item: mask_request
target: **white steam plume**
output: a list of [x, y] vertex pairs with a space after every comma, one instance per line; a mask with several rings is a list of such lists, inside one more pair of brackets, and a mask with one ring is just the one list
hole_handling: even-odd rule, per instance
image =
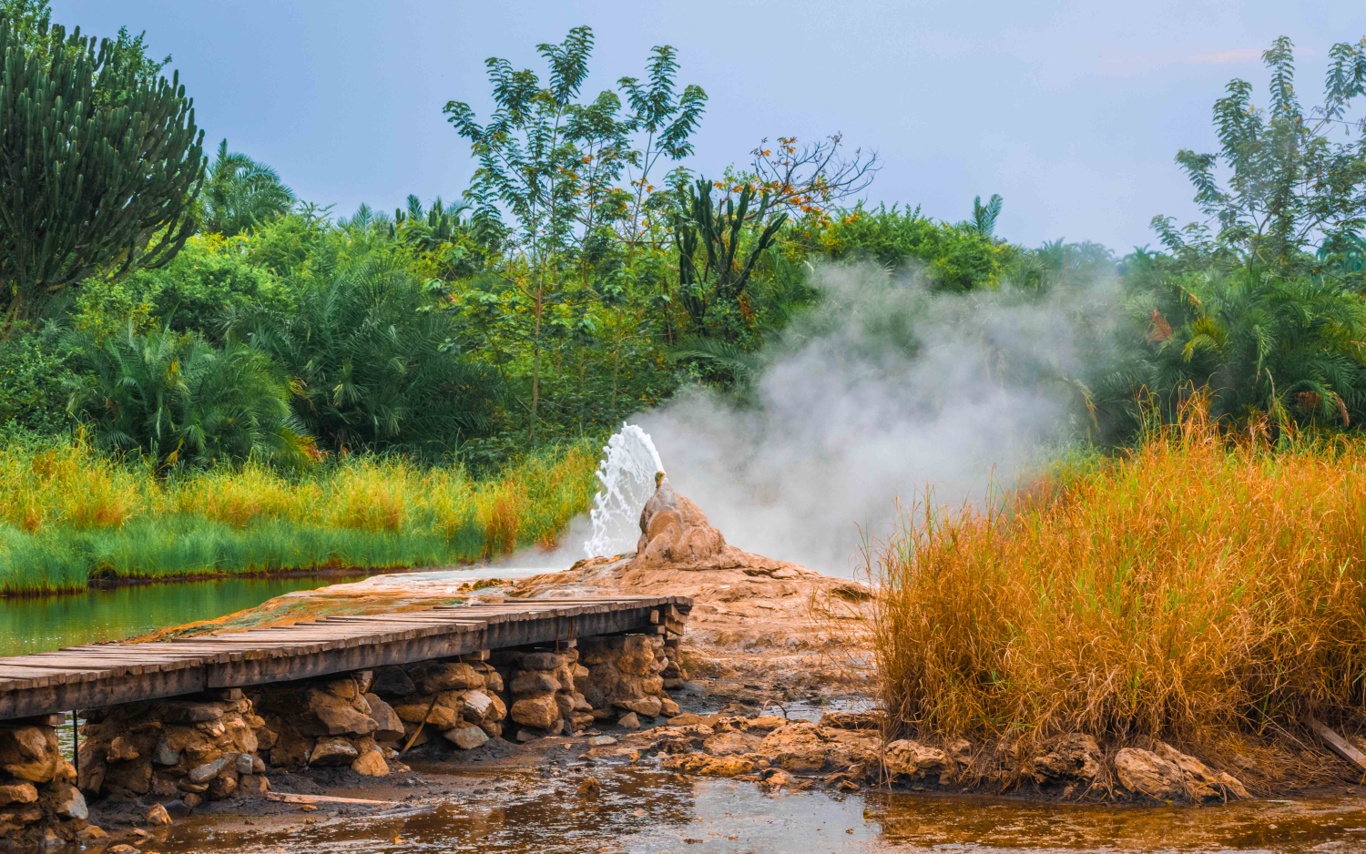
[[651, 433], [675, 489], [695, 500], [731, 543], [748, 550], [843, 576], [855, 570], [862, 530], [875, 537], [885, 535], [896, 520], [896, 499], [914, 500], [931, 487], [935, 504], [982, 500], [993, 486], [1009, 487], [1020, 473], [1039, 461], [1040, 453], [1078, 428], [1076, 387], [1067, 380], [1081, 375], [1095, 342], [1109, 337], [1101, 319], [1117, 317], [1113, 282], [1079, 288], [1059, 286], [1042, 298], [1009, 290], [968, 294], [931, 293], [915, 276], [895, 277], [866, 264], [823, 267], [812, 277], [825, 296], [822, 306], [796, 325], [766, 354], [751, 403], [741, 407], [711, 392], [687, 392], [664, 407], [632, 419]]

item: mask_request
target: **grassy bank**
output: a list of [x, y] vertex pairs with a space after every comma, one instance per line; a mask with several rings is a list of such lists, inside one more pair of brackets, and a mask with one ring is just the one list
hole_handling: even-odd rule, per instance
[[148, 467], [117, 461], [77, 443], [0, 449], [0, 594], [39, 593], [81, 589], [93, 578], [165, 578], [331, 567], [381, 568], [448, 565], [497, 556], [528, 546], [551, 547], [572, 517], [586, 510], [593, 496], [596, 446], [587, 442], [531, 456], [491, 479], [475, 480], [459, 467], [427, 468], [396, 458], [348, 458], [306, 475], [288, 476], [262, 466], [182, 473], [163, 479]]
[[989, 739], [1018, 736], [1029, 739], [1082, 731], [1110, 744], [1160, 738], [1206, 748], [1302, 732], [1311, 715], [1353, 732], [1366, 725], [1366, 444], [1354, 440], [1277, 450], [1228, 444], [1198, 418], [1156, 436], [1122, 460], [1086, 460], [1065, 466], [1026, 495], [1012, 496], [992, 510], [921, 514], [875, 558], [885, 586], [879, 602], [876, 638], [883, 697], [902, 730]]

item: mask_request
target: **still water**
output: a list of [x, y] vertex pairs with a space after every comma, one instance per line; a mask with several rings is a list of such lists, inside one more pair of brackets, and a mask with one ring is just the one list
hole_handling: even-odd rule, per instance
[[52, 597], [0, 599], [0, 656], [22, 655], [88, 643], [120, 639], [166, 627], [221, 616], [252, 607], [281, 594], [359, 579], [359, 575], [349, 579], [337, 576], [264, 579], [229, 579], [195, 582], [138, 585]]
[[[1059, 805], [997, 799], [885, 793], [838, 795], [824, 792], [766, 795], [750, 784], [723, 780], [688, 780], [650, 768], [585, 769], [554, 780], [519, 771], [502, 776], [492, 786], [422, 803], [400, 803], [375, 815], [311, 813], [315, 823], [300, 827], [299, 817], [228, 829], [221, 819], [195, 818], [180, 822], [157, 840], [156, 851], [184, 854], [230, 850], [322, 854], [359, 854], [373, 852], [640, 852], [646, 854], [874, 852], [1274, 852], [1278, 854], [1366, 850], [1366, 797], [1261, 801], [1202, 808], [1160, 808]], [[576, 791], [577, 780], [589, 772], [601, 779], [601, 795], [585, 796]]]

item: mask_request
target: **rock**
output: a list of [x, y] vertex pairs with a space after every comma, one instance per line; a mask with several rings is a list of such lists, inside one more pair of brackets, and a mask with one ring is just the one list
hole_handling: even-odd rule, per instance
[[509, 715], [515, 723], [549, 730], [559, 722], [559, 710], [553, 696], [543, 696], [532, 698], [520, 699], [513, 703]]
[[370, 670], [352, 672], [352, 677], [357, 687], [358, 693], [363, 695], [371, 692], [374, 679], [374, 672]]
[[590, 744], [594, 746], [610, 746], [618, 743], [617, 739], [613, 737], [605, 735], [590, 738]]
[[801, 791], [811, 788], [812, 782], [795, 777], [783, 769], [774, 769], [766, 773], [764, 778], [758, 785], [761, 790], [768, 793], [773, 793], [785, 789], [790, 792]]
[[595, 723], [595, 719], [591, 713], [581, 712], [573, 712], [568, 720], [570, 728], [575, 733], [582, 731], [590, 727]]
[[38, 798], [38, 791], [32, 782], [22, 781], [0, 784], [0, 806], [7, 806], [17, 804], [28, 804], [36, 802]]
[[1187, 791], [1192, 800], [1201, 801], [1232, 798], [1248, 798], [1249, 794], [1241, 782], [1227, 773], [1215, 771], [1196, 758], [1183, 753], [1165, 743], [1159, 743], [1155, 754], [1179, 767], [1185, 777]]
[[255, 772], [255, 761], [253, 756], [249, 754], [244, 753], [237, 756], [235, 764], [235, 771], [240, 776], [250, 775]]
[[425, 719], [428, 725], [441, 729], [448, 729], [458, 725], [461, 721], [461, 707], [453, 707], [443, 704], [431, 705], [430, 700], [424, 703], [404, 704], [394, 707], [394, 711], [401, 720], [410, 723], [420, 723]]
[[214, 703], [176, 703], [168, 707], [168, 712], [164, 718], [169, 722], [178, 722], [201, 723], [217, 720], [223, 716], [224, 710], [221, 705]]
[[929, 747], [911, 739], [900, 739], [887, 744], [883, 757], [883, 764], [888, 774], [893, 777], [903, 777], [918, 779], [932, 773], [942, 773], [948, 766], [949, 760], [944, 751], [938, 748]]
[[127, 737], [120, 735], [114, 737], [109, 745], [106, 756], [107, 761], [129, 761], [139, 758], [140, 754], [135, 744]]
[[615, 705], [644, 716], [651, 717], [659, 716], [663, 709], [662, 701], [657, 696], [646, 696], [636, 699], [615, 700]]
[[660, 714], [669, 718], [676, 716], [680, 713], [680, 708], [677, 702], [666, 696], [660, 696], [661, 708]]
[[409, 695], [416, 691], [416, 687], [404, 668], [393, 666], [385, 666], [375, 671], [371, 689], [372, 693], [386, 697], [397, 697]]
[[475, 723], [480, 723], [493, 708], [493, 702], [490, 696], [481, 690], [475, 690], [467, 693], [463, 698], [464, 716], [469, 720]]
[[662, 764], [665, 769], [687, 774], [721, 777], [733, 777], [746, 774], [754, 774], [758, 769], [757, 760], [751, 756], [736, 756], [714, 757], [703, 754], [688, 754], [669, 755]]
[[146, 816], [147, 823], [156, 826], [168, 826], [172, 824], [172, 819], [166, 808], [162, 804], [158, 803], [151, 806], [148, 810]]
[[350, 765], [351, 769], [362, 776], [381, 777], [386, 776], [390, 773], [390, 769], [381, 752], [375, 747], [360, 753]]
[[142, 759], [131, 762], [118, 763], [107, 768], [101, 792], [105, 790], [138, 795], [145, 795], [151, 790], [152, 766], [149, 759]]
[[308, 760], [310, 765], [322, 766], [333, 765], [348, 765], [359, 756], [359, 752], [354, 744], [348, 739], [341, 737], [325, 737], [318, 740], [313, 749]]
[[529, 730], [524, 729], [518, 731], [516, 735], [516, 740], [520, 743], [526, 743], [540, 738], [541, 736]]
[[709, 736], [703, 742], [703, 750], [710, 754], [718, 756], [756, 753], [764, 738], [756, 734], [733, 731], [728, 731]]
[[189, 792], [182, 795], [182, 801], [186, 806], [187, 808], [192, 810], [203, 802], [203, 798], [202, 795], [191, 792]]
[[76, 837], [79, 841], [96, 843], [109, 838], [109, 834], [101, 828], [92, 824], [82, 828], [77, 832]]
[[525, 654], [520, 660], [519, 667], [524, 670], [533, 671], [553, 671], [560, 667], [563, 662], [562, 655], [553, 652], [542, 651]]
[[1096, 740], [1088, 734], [1072, 733], [1050, 744], [1046, 752], [1033, 758], [1026, 766], [1026, 771], [1036, 782], [1043, 783], [1053, 781], [1075, 781], [1089, 785], [1095, 781], [1102, 771], [1102, 754]]
[[641, 725], [637, 714], [633, 712], [628, 712], [617, 719], [617, 725], [622, 728], [628, 730], [639, 730]]
[[192, 783], [204, 784], [217, 777], [223, 769], [236, 762], [236, 755], [228, 754], [209, 762], [196, 766], [189, 771], [187, 777]]
[[19, 779], [37, 783], [44, 783], [54, 779], [60, 767], [61, 756], [55, 731], [50, 728], [36, 726], [0, 727], [0, 769]]
[[88, 819], [89, 813], [86, 801], [82, 793], [76, 787], [66, 783], [59, 783], [55, 788], [54, 793], [48, 800], [48, 805], [57, 816], [64, 818], [84, 821]]
[[868, 712], [829, 712], [823, 713], [819, 721], [819, 725], [837, 729], [862, 730], [880, 730], [885, 719], [881, 712], [870, 711]]
[[236, 775], [228, 775], [226, 776], [219, 776], [210, 782], [209, 789], [207, 797], [214, 800], [221, 800], [232, 796], [237, 789], [239, 784]]
[[667, 723], [671, 726], [705, 725], [709, 723], [709, 718], [693, 713], [684, 713], [678, 715], [672, 716], [667, 719]]
[[432, 662], [415, 667], [410, 674], [418, 689], [425, 693], [437, 693], [450, 690], [464, 690], [484, 687], [484, 677], [468, 663], [460, 662]]
[[489, 741], [489, 737], [479, 726], [466, 726], [447, 731], [442, 736], [462, 750], [471, 750], [482, 746]]
[[364, 695], [370, 709], [370, 718], [377, 724], [373, 734], [377, 740], [388, 742], [396, 741], [402, 738], [404, 734], [403, 721], [391, 706], [377, 695], [372, 693]]
[[[366, 735], [376, 731], [376, 723], [366, 714], [357, 709], [351, 702], [328, 692], [311, 688], [308, 692], [308, 708], [322, 726], [322, 731], [328, 735]], [[354, 690], [354, 683], [347, 680], [347, 684], [351, 684]]]
[[329, 683], [323, 688], [326, 692], [340, 699], [349, 701], [354, 699], [360, 695], [355, 680], [350, 678], [347, 678]]
[[164, 736], [156, 744], [152, 757], [152, 762], [157, 765], [168, 767], [178, 765], [181, 759], [181, 751], [173, 749]]
[[1113, 762], [1119, 782], [1131, 792], [1158, 800], [1175, 800], [1185, 797], [1184, 775], [1177, 765], [1148, 750], [1137, 748], [1122, 748], [1115, 755]]
[[589, 777], [581, 781], [577, 787], [577, 792], [582, 796], [595, 797], [601, 793], [601, 783], [597, 778]]
[[516, 697], [531, 696], [546, 693], [554, 693], [560, 690], [561, 684], [552, 673], [544, 671], [522, 671], [513, 677], [510, 688], [510, 693]]
[[758, 753], [783, 769], [794, 772], [817, 771], [832, 766], [843, 769], [858, 765], [872, 766], [878, 759], [880, 740], [875, 734], [825, 728], [811, 722], [797, 722], [784, 725], [770, 732], [761, 742]]
[[140, 854], [139, 849], [129, 844], [120, 843], [112, 846], [106, 849], [106, 854]]

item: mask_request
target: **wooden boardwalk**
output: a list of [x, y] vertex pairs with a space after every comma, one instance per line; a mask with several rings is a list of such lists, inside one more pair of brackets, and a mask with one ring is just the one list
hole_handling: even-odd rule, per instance
[[682, 632], [682, 619], [693, 603], [685, 597], [624, 597], [544, 599], [447, 606], [403, 613], [329, 617], [288, 626], [211, 634], [149, 643], [102, 643], [18, 657], [0, 658], [0, 721], [196, 693], [208, 690], [245, 687], [528, 645], [559, 643], [585, 637], [632, 632]]

